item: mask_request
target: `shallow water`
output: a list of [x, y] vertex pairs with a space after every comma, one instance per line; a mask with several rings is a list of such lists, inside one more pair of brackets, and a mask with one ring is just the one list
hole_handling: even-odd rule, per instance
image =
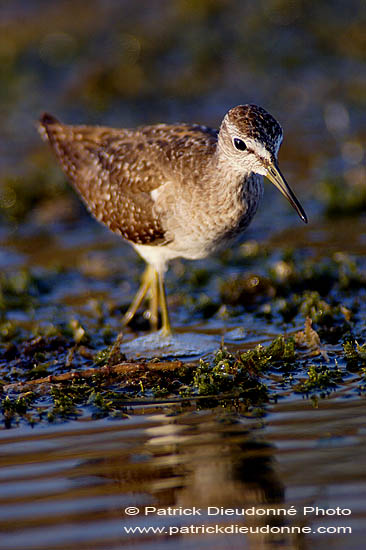
[[[308, 401], [296, 399], [271, 406], [264, 420], [253, 419], [222, 409], [199, 411], [192, 407], [182, 411], [177, 406], [165, 403], [128, 408], [128, 417], [122, 421], [88, 421], [35, 429], [31, 432], [22, 428], [1, 434], [0, 503], [1, 526], [5, 536], [2, 548], [13, 549], [101, 548], [105, 550], [128, 547], [143, 549], [154, 548], [227, 548], [270, 549], [275, 548], [302, 549], [311, 548], [358, 549], [362, 547], [364, 524], [366, 519], [364, 466], [366, 458], [365, 401], [334, 396], [315, 410]], [[230, 534], [127, 535], [125, 527], [177, 527], [221, 525], [272, 526], [290, 525], [311, 527], [310, 535], [253, 534], [249, 536]], [[240, 516], [207, 515], [208, 507], [231, 509], [267, 509], [296, 507], [296, 516]], [[194, 506], [202, 511], [200, 516], [160, 516], [153, 512], [144, 515], [145, 507], [191, 510]], [[310, 512], [304, 517], [303, 507], [325, 509], [350, 509], [351, 515], [326, 516]], [[318, 527], [351, 527], [352, 535], [316, 534]], [[129, 517], [124, 510], [129, 507], [138, 507], [139, 515]]]
[[[222, 0], [137, 2], [89, 1], [87, 11], [82, 0], [50, 2], [27, 0], [0, 7], [0, 169], [0, 394], [2, 418], [0, 442], [0, 548], [4, 550], [221, 549], [280, 550], [358, 550], [364, 547], [366, 518], [365, 358], [350, 369], [342, 346], [348, 334], [362, 345], [366, 340], [366, 236], [365, 197], [345, 208], [347, 195], [340, 195], [332, 218], [327, 215], [333, 200], [323, 185], [338, 178], [341, 186], [356, 194], [365, 187], [365, 14], [362, 2], [243, 2], [234, 7]], [[304, 226], [276, 190], [266, 185], [264, 201], [241, 246], [201, 262], [173, 262], [167, 277], [168, 303], [176, 333], [168, 348], [148, 332], [148, 320], [141, 314], [124, 334], [120, 350], [131, 360], [149, 357], [188, 361], [197, 367], [200, 358], [209, 362], [221, 345], [239, 354], [282, 335], [295, 336], [309, 315], [321, 338], [321, 354], [307, 357], [301, 349], [293, 371], [277, 365], [259, 378], [269, 391], [265, 402], [251, 403], [231, 390], [230, 395], [185, 394], [178, 374], [170, 373], [166, 400], [161, 398], [164, 376], [154, 388], [143, 375], [139, 385], [127, 377], [111, 381], [117, 410], [98, 408], [88, 394], [75, 411], [53, 412], [52, 389], [67, 390], [60, 384], [39, 384], [36, 401], [9, 420], [5, 393], [15, 401], [35, 388], [14, 387], [18, 382], [99, 367], [94, 355], [112, 343], [121, 329], [121, 316], [135, 293], [143, 266], [130, 247], [89, 219], [34, 129], [34, 122], [45, 109], [66, 121], [127, 127], [158, 122], [194, 121], [217, 127], [228, 107], [252, 101], [270, 110], [283, 125], [285, 138], [280, 153], [280, 167], [307, 211], [310, 223]], [[343, 379], [300, 392], [296, 384], [306, 379], [311, 364], [340, 370]], [[252, 275], [264, 288], [235, 300], [223, 291], [228, 282]], [[304, 312], [294, 299], [295, 314], [287, 318], [286, 301], [308, 286], [325, 300]], [[204, 527], [267, 528], [268, 533], [202, 533]], [[248, 515], [208, 515], [208, 508], [248, 510]], [[294, 288], [282, 294], [279, 279], [294, 270]], [[331, 304], [335, 331], [323, 324], [321, 308]], [[132, 527], [167, 529], [162, 533], [125, 531]], [[302, 534], [277, 531], [290, 527], [310, 529]], [[86, 330], [83, 355], [76, 336]], [[157, 507], [161, 512], [144, 515], [145, 507]], [[127, 515], [127, 507], [138, 507], [137, 515]], [[195, 507], [201, 514], [178, 515]], [[340, 276], [334, 281], [334, 264], [339, 265]], [[95, 380], [95, 388], [102, 393], [106, 389]], [[321, 509], [304, 515], [304, 507]], [[347, 515], [333, 515], [338, 506]], [[295, 515], [272, 512], [295, 510]], [[310, 258], [311, 274], [304, 269]], [[171, 508], [177, 514], [161, 515]]]

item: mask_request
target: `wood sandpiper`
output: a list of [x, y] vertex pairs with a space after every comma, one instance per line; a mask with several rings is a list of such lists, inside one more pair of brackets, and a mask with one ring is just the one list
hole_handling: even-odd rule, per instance
[[158, 314], [160, 306], [162, 321], [162, 335], [171, 334], [164, 284], [164, 276], [169, 260], [180, 257], [188, 259], [200, 259], [238, 239], [254, 216], [263, 193], [263, 176], [269, 179], [289, 201], [303, 221], [307, 222], [306, 214], [279, 170], [277, 156], [283, 137], [281, 126], [272, 115], [256, 105], [240, 105], [229, 110], [223, 120], [219, 131], [196, 124], [159, 124], [131, 129], [117, 129], [106, 127], [63, 124], [49, 114], [44, 114], [40, 121], [40, 133], [51, 145], [65, 172], [93, 216], [112, 230], [126, 239], [147, 263], [140, 287], [124, 317], [125, 325], [131, 320], [148, 292], [150, 297], [150, 321], [152, 329], [158, 329]]

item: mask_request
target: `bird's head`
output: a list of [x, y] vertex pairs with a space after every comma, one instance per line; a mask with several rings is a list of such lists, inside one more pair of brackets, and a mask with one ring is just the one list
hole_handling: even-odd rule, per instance
[[255, 105], [241, 105], [231, 109], [224, 118], [219, 132], [218, 143], [220, 154], [225, 156], [225, 162], [229, 162], [233, 170], [245, 173], [255, 173], [263, 175], [271, 181], [289, 201], [303, 221], [307, 224], [307, 217], [302, 207], [281, 173], [278, 166], [278, 153], [283, 137], [282, 128], [272, 115], [262, 108]]

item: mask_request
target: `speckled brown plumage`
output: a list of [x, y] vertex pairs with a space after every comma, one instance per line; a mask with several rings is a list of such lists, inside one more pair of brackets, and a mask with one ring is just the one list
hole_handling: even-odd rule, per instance
[[159, 245], [166, 242], [164, 229], [159, 218], [153, 211], [154, 203], [150, 195], [152, 191], [185, 170], [187, 166], [187, 157], [191, 158], [192, 147], [200, 147], [198, 158], [214, 150], [218, 132], [196, 125], [183, 125], [171, 126], [163, 124], [138, 128], [133, 130], [98, 127], [65, 125], [46, 113], [41, 120], [41, 133], [51, 144], [66, 174], [81, 196], [87, 207], [94, 216], [112, 230], [135, 244], [152, 244]]
[[148, 289], [152, 295], [151, 318], [155, 319], [153, 326], [157, 325], [157, 300], [161, 301], [164, 333], [170, 331], [164, 291], [163, 277], [168, 261], [177, 257], [192, 259], [202, 258], [240, 236], [255, 214], [263, 191], [262, 175], [267, 176], [289, 200], [305, 222], [306, 215], [277, 167], [277, 155], [282, 139], [282, 129], [276, 120], [262, 108], [254, 105], [242, 105], [232, 109], [226, 114], [218, 131], [203, 126], [186, 124], [144, 126], [133, 130], [98, 127], [65, 125], [50, 115], [44, 114], [40, 122], [40, 133], [51, 145], [65, 172], [92, 214], [100, 221], [129, 241], [149, 265], [139, 293], [125, 316], [126, 323], [131, 319]]

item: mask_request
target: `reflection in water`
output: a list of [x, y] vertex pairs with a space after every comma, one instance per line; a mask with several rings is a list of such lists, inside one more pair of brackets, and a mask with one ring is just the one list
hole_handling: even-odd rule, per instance
[[[149, 506], [174, 510], [199, 509], [203, 515], [193, 515], [160, 516], [160, 525], [188, 526], [193, 525], [230, 525], [252, 527], [289, 525], [290, 521], [282, 515], [242, 515], [241, 510], [257, 508], [276, 510], [284, 503], [285, 490], [277, 471], [274, 457], [275, 446], [255, 439], [253, 432], [236, 420], [228, 418], [221, 422], [212, 417], [203, 421], [198, 413], [189, 419], [189, 426], [184, 426], [184, 420], [166, 416], [163, 424], [146, 430], [145, 454], [131, 454], [129, 466], [118, 457], [104, 463], [108, 471], [107, 476], [117, 480], [122, 491], [132, 482], [135, 491], [146, 491], [147, 486], [154, 501]], [[278, 547], [292, 549], [306, 548], [290, 535], [256, 533], [245, 536], [241, 534], [219, 535], [220, 539], [225, 538], [225, 548], [247, 548], [251, 550], [267, 550]], [[156, 522], [156, 515], [149, 515], [141, 525], [149, 525]], [[222, 514], [221, 509], [238, 509], [238, 514], [232, 515]], [[218, 535], [198, 534], [200, 538], [211, 539]], [[176, 534], [180, 538], [192, 537], [192, 535]], [[206, 512], [210, 506], [210, 516]]]
[[[78, 421], [47, 427], [36, 427], [31, 435], [27, 428], [0, 432], [1, 447], [0, 466], [0, 529], [5, 535], [0, 547], [9, 550], [114, 550], [133, 547], [139, 550], [201, 549], [288, 550], [331, 547], [335, 550], [357, 550], [362, 547], [364, 524], [366, 518], [364, 465], [366, 460], [365, 403], [360, 400], [331, 399], [315, 410], [304, 400], [275, 406], [264, 422], [229, 413], [220, 408], [208, 411], [178, 410], [168, 404], [131, 409], [127, 420]], [[306, 536], [263, 533], [257, 534], [192, 534], [178, 533], [173, 536], [153, 534], [127, 534], [125, 527], [169, 527], [226, 525], [265, 526], [298, 526], [339, 525], [352, 526], [352, 536], [311, 534]], [[303, 505], [330, 508], [341, 506], [352, 509], [352, 515], [345, 518], [319, 518], [311, 516], [240, 516], [204, 515], [206, 507], [288, 509], [291, 505], [300, 510]], [[202, 508], [202, 516], [143, 515], [145, 505], [160, 508]], [[123, 510], [128, 506], [137, 506], [141, 510], [138, 515], [130, 517]]]

